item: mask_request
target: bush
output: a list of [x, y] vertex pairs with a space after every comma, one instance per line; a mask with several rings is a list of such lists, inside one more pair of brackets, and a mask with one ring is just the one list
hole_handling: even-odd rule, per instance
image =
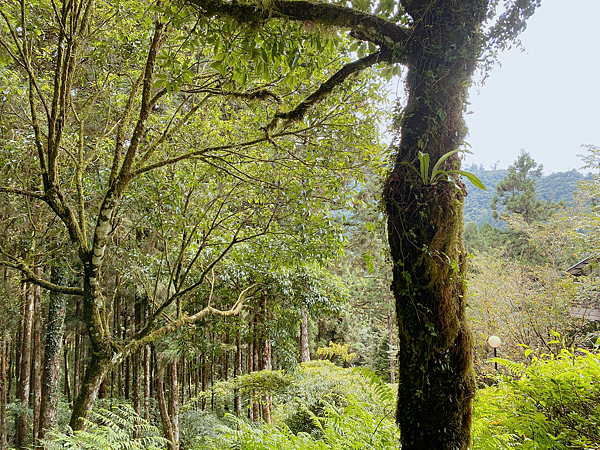
[[343, 369], [327, 361], [313, 361], [301, 364], [293, 374], [288, 393], [274, 413], [274, 425], [259, 424], [255, 425], [230, 417], [235, 423], [229, 427], [222, 426], [219, 430], [221, 436], [214, 438], [207, 436], [203, 443], [198, 442], [196, 449], [223, 449], [228, 448], [242, 450], [301, 449], [312, 450], [363, 448], [381, 450], [397, 447], [399, 436], [394, 420], [395, 396], [391, 387], [386, 384], [373, 372], [365, 368]]
[[239, 450], [272, 450], [279, 449], [294, 450], [322, 450], [355, 449], [362, 448], [374, 450], [385, 450], [396, 447], [399, 441], [399, 433], [394, 421], [393, 414], [383, 417], [376, 415], [367, 404], [360, 402], [355, 398], [349, 398], [347, 406], [340, 411], [330, 405], [324, 408], [324, 418], [308, 413], [315, 425], [321, 432], [319, 437], [303, 432], [296, 434], [284, 423], [279, 423], [274, 426], [255, 427], [240, 420], [237, 421], [237, 429], [230, 428], [221, 430], [223, 433], [221, 437], [212, 441], [210, 445], [200, 447], [196, 449], [218, 449], [229, 448]]
[[503, 378], [496, 387], [480, 390], [475, 403], [475, 417], [473, 431], [474, 449], [551, 449], [600, 449], [600, 356], [596, 353], [578, 350], [576, 355], [573, 351], [563, 350], [558, 356], [547, 355], [534, 359], [529, 367], [502, 360], [498, 360], [516, 375], [515, 379]]

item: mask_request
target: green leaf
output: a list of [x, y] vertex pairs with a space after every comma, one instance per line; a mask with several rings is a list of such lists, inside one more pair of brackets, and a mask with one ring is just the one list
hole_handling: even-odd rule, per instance
[[459, 170], [450, 170], [445, 172], [450, 173], [455, 173], [465, 177], [476, 187], [487, 191], [487, 189], [480, 179], [474, 174], [470, 172]]

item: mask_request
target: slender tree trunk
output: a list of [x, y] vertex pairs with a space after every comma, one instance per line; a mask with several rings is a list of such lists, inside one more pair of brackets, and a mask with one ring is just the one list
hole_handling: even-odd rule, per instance
[[301, 312], [301, 340], [300, 338], [301, 346], [301, 362], [306, 362], [310, 361], [310, 350], [309, 346], [308, 325], [308, 313], [306, 307], [302, 305]]
[[186, 369], [187, 361], [185, 355], [181, 355], [181, 359], [179, 365], [179, 371], [180, 397], [179, 397], [181, 405], [185, 405], [185, 397], [186, 375]]
[[[123, 379], [124, 385], [124, 398], [129, 401], [130, 397], [130, 379], [131, 357], [127, 357], [124, 361], [123, 367], [124, 371]], [[128, 338], [129, 334], [129, 308], [126, 302], [123, 308], [123, 339], [124, 341]]]
[[396, 370], [395, 365], [396, 353], [394, 350], [394, 332], [392, 312], [389, 312], [387, 318], [388, 336], [389, 362], [390, 380], [391, 384], [396, 382]]
[[173, 444], [172, 449], [177, 450], [179, 447], [179, 425], [178, 418], [179, 414], [178, 379], [177, 375], [178, 363], [176, 359], [169, 365], [170, 373], [169, 379], [170, 387], [169, 406], [171, 427], [173, 436]]
[[[261, 314], [260, 314], [262, 322], [261, 332], [262, 348], [262, 360], [261, 369], [271, 371], [272, 369], [272, 352], [269, 328], [268, 297], [264, 291], [261, 298]], [[262, 416], [264, 421], [268, 424], [272, 424], [272, 405], [271, 396], [268, 392], [262, 399]]]
[[[49, 298], [49, 302], [47, 326], [42, 380], [42, 390], [40, 410], [40, 425], [38, 435], [39, 440], [43, 439], [47, 430], [56, 425], [59, 385], [59, 380], [64, 330], [64, 321], [66, 309], [66, 297], [62, 294], [51, 292]], [[63, 285], [63, 280], [57, 269], [53, 267], [52, 272], [52, 279], [55, 284], [59, 285]]]
[[[252, 371], [256, 372], [261, 370], [261, 363], [259, 337], [259, 319], [258, 314], [255, 314], [253, 321], [253, 351], [252, 360], [253, 364]], [[261, 412], [259, 404], [258, 399], [253, 395], [254, 400], [251, 406], [253, 420], [256, 421], [260, 419], [260, 414]]]
[[[463, 110], [470, 81], [482, 43], [479, 31], [487, 10], [487, 0], [458, 1], [454, 0], [433, 2], [416, 0], [402, 2], [415, 24], [411, 36], [407, 76], [408, 96], [407, 105], [401, 118], [401, 135], [394, 168], [385, 184], [384, 195], [388, 217], [388, 230], [393, 268], [392, 290], [395, 298], [399, 337], [399, 383], [397, 417], [403, 450], [449, 450], [466, 449], [470, 443], [471, 405], [475, 390], [472, 362], [472, 339], [465, 313], [466, 299], [464, 278], [466, 267], [466, 252], [462, 237], [463, 224], [462, 211], [464, 186], [457, 180], [456, 185], [443, 179], [431, 180], [421, 178], [410, 166], [420, 171], [419, 151], [429, 154], [432, 167], [444, 154], [460, 148], [464, 134]], [[443, 169], [454, 169], [460, 161], [456, 155], [449, 158]]]
[[[266, 339], [264, 340], [263, 359], [263, 370], [272, 370], [272, 351], [270, 338], [267, 333]], [[273, 420], [272, 417], [272, 403], [271, 396], [268, 392], [264, 397], [263, 402], [263, 406], [262, 410], [263, 414], [263, 419], [267, 424], [271, 424]]]
[[75, 314], [76, 320], [75, 326], [74, 347], [73, 377], [73, 387], [74, 389], [73, 394], [76, 398], [78, 396], [80, 388], [81, 369], [82, 337], [82, 332], [80, 324], [81, 315], [80, 300], [78, 299], [76, 303], [76, 310]]
[[167, 406], [165, 401], [164, 390], [164, 383], [163, 374], [161, 370], [158, 376], [156, 389], [159, 408], [165, 436], [169, 441], [168, 450], [176, 450], [173, 444], [175, 441], [170, 418], [167, 410]]
[[211, 412], [214, 413], [215, 409], [215, 396], [214, 387], [215, 365], [215, 357], [214, 352], [211, 357], [211, 364], [210, 377], [211, 399]]
[[[121, 315], [121, 293], [118, 287], [120, 284], [120, 276], [118, 272], [117, 272], [115, 280], [116, 290], [114, 295], [113, 318], [113, 325], [114, 333], [118, 338], [122, 338]], [[117, 386], [117, 396], [122, 399], [124, 395], [124, 390], [122, 374], [122, 369], [123, 363], [117, 365], [115, 369], [115, 375]]]
[[7, 337], [2, 335], [2, 340], [0, 345], [0, 360], [1, 358], [0, 367], [0, 450], [7, 450], [8, 443], [7, 440], [7, 422], [6, 424], [7, 403]]
[[19, 335], [17, 332], [17, 341], [12, 340], [11, 344], [8, 350], [10, 353], [11, 357], [9, 361], [8, 373], [7, 374], [8, 378], [7, 395], [7, 404], [10, 400], [10, 394], [12, 390], [13, 378], [16, 384], [16, 379], [17, 377], [15, 372], [17, 353], [16, 346], [17, 348], [16, 342], [20, 342], [19, 339]]
[[[41, 380], [41, 370], [42, 366], [41, 361], [41, 294], [39, 286], [34, 286], [33, 327], [33, 359], [31, 375], [32, 386], [33, 428], [33, 438], [34, 444], [36, 446], [40, 423], [41, 389], [42, 391]], [[40, 270], [38, 266], [33, 271], [38, 277], [40, 274]]]
[[[242, 375], [243, 365], [243, 360], [241, 340], [241, 335], [239, 332], [236, 336], [236, 362], [234, 368], [234, 378]], [[242, 413], [242, 401], [239, 389], [235, 387], [234, 392], [234, 409], [237, 417], [241, 419]]]
[[150, 365], [152, 356], [151, 353], [151, 347], [147, 344], [144, 348], [144, 416], [147, 421], [151, 420], [150, 419], [150, 396], [151, 376]]
[[22, 412], [18, 414], [15, 423], [15, 447], [18, 449], [25, 449], [28, 445], [29, 424], [27, 411], [29, 404], [31, 364], [31, 349], [34, 296], [33, 289], [29, 288], [24, 283], [24, 294], [23, 299], [24, 303], [21, 354], [20, 381], [18, 386], [17, 399]]
[[393, 315], [391, 301], [390, 297], [390, 293], [387, 272], [385, 278], [385, 287], [384, 285], [386, 296], [386, 305], [389, 305], [390, 310], [388, 310], [387, 320], [388, 338], [389, 359], [390, 373], [390, 382], [395, 384], [396, 380], [396, 366], [395, 362], [396, 358], [396, 353], [394, 350], [394, 336]]
[[205, 353], [202, 353], [201, 358], [201, 367], [202, 365], [201, 373], [201, 384], [202, 392], [204, 393], [202, 403], [202, 409], [205, 411], [207, 407], [206, 397], [205, 394], [207, 390], [207, 385], [208, 373], [206, 355]]
[[[137, 351], [131, 355], [132, 369], [132, 378], [133, 408], [140, 417], [142, 416], [142, 407], [143, 403], [142, 394], [142, 369], [141, 352]], [[143, 299], [138, 295], [136, 295], [136, 299], [134, 307], [134, 331], [136, 332], [140, 330], [142, 317], [142, 305]]]
[[67, 399], [68, 404], [72, 407], [73, 403], [71, 386], [69, 372], [70, 374], [70, 369], [68, 352], [69, 346], [67, 340], [67, 336], [65, 331], [64, 342], [65, 342], [64, 349], [64, 392]]

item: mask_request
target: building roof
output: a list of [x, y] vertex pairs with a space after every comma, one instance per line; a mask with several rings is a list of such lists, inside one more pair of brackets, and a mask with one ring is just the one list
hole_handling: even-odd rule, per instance
[[566, 272], [574, 276], [580, 276], [583, 274], [583, 270], [586, 266], [592, 262], [591, 258], [588, 257], [583, 260], [577, 263], [566, 270]]

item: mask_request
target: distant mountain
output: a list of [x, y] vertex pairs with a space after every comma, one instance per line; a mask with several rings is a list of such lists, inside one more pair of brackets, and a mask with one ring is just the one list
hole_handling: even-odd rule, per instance
[[[493, 197], [496, 193], [495, 188], [498, 182], [506, 177], [508, 170], [487, 170], [482, 166], [473, 165], [462, 169], [476, 175], [486, 187], [487, 191], [475, 187], [468, 180], [463, 179], [467, 187], [468, 194], [465, 200], [464, 218], [465, 224], [472, 220], [480, 227], [485, 221], [495, 226], [492, 213], [489, 207]], [[563, 201], [568, 204], [572, 201], [577, 182], [590, 178], [591, 174], [585, 176], [574, 169], [567, 172], [558, 172], [543, 177], [536, 182], [536, 191], [539, 198], [545, 200], [551, 200], [556, 202]]]

